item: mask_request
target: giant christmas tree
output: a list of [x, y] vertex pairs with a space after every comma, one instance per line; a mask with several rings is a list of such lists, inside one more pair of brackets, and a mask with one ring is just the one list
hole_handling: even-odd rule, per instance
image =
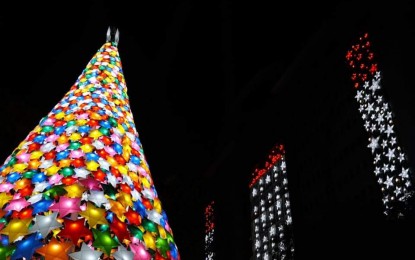
[[11, 154], [0, 168], [0, 259], [114, 259], [118, 260], [137, 259], [180, 259], [166, 215], [162, 208], [147, 164], [130, 109], [128, 96], [117, 46], [118, 37], [112, 37], [110, 33], [106, 43], [96, 53], [70, 90], [46, 117], [42, 118], [38, 124]]

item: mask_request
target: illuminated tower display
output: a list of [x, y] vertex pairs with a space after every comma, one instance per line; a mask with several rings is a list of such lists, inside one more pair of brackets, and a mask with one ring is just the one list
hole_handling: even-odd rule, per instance
[[139, 259], [143, 260], [158, 259], [178, 260], [180, 258], [166, 214], [161, 206], [134, 122], [117, 46], [119, 33], [109, 30], [107, 41], [92, 58], [69, 91], [47, 116], [41, 119], [39, 125], [34, 128], [6, 160], [0, 168], [0, 259], [73, 259], [77, 260], [94, 259]]
[[285, 151], [283, 145], [277, 145], [270, 153], [264, 167], [255, 169], [252, 180], [250, 184], [250, 193], [252, 209], [252, 230], [253, 252], [253, 259], [270, 260], [285, 260], [294, 258], [294, 248], [292, 227], [292, 223], [286, 166], [285, 159]]
[[205, 209], [205, 260], [211, 260], [215, 259], [214, 244], [215, 225], [214, 214], [214, 201], [211, 201]]
[[406, 155], [399, 143], [395, 132], [394, 117], [392, 110], [382, 91], [382, 75], [378, 65], [376, 62], [374, 53], [371, 49], [371, 42], [366, 32], [359, 40], [346, 54], [346, 59], [352, 72], [351, 76], [356, 92], [356, 97], [359, 107], [359, 111], [363, 120], [364, 127], [368, 134], [368, 146], [373, 156], [373, 168], [383, 195], [384, 212], [387, 216], [394, 217], [399, 217], [404, 216], [407, 208], [407, 203], [413, 192], [413, 182]]

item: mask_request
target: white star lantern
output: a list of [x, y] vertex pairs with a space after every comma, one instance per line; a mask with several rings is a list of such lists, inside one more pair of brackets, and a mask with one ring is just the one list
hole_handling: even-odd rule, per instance
[[90, 248], [87, 244], [83, 243], [82, 246], [81, 250], [77, 252], [69, 254], [70, 257], [74, 260], [98, 260], [102, 254], [102, 252], [99, 252], [94, 250]]

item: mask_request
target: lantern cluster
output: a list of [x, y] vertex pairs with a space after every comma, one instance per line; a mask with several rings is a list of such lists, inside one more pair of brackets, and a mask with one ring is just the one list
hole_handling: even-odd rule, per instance
[[269, 260], [273, 259], [280, 260], [294, 259], [294, 248], [292, 226], [292, 220], [285, 158], [285, 151], [283, 145], [278, 145], [270, 153], [264, 166], [259, 168], [255, 169], [252, 181], [250, 184], [250, 193], [252, 209], [251, 215], [252, 219], [253, 259]]
[[407, 208], [408, 199], [412, 196], [412, 178], [406, 155], [398, 141], [393, 120], [394, 116], [390, 104], [386, 101], [382, 91], [382, 75], [375, 60], [375, 56], [371, 49], [371, 43], [367, 33], [358, 39], [360, 40], [346, 53], [346, 59], [352, 71], [351, 79], [356, 89], [356, 97], [359, 107], [359, 112], [364, 123], [364, 127], [369, 135], [368, 141], [369, 141], [368, 147], [373, 155], [374, 172], [382, 192], [385, 209], [384, 213], [389, 216], [394, 217], [404, 216]]
[[107, 42], [98, 51], [66, 95], [19, 145], [0, 168], [0, 259], [37, 259], [41, 257], [48, 259], [135, 259], [167, 259], [176, 260], [180, 258], [166, 214], [163, 210], [153, 182], [135, 126], [130, 106], [118, 51], [115, 43]]

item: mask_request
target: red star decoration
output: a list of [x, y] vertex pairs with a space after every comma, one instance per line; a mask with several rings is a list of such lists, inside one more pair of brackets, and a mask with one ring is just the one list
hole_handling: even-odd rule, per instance
[[124, 214], [129, 222], [129, 224], [133, 224], [138, 226], [139, 225], [141, 224], [141, 219], [140, 215], [137, 212], [133, 211], [131, 208]]
[[113, 221], [110, 226], [111, 231], [118, 237], [119, 241], [124, 241], [124, 239], [130, 240], [130, 236], [126, 223], [123, 222], [119, 220], [120, 219], [116, 216], [114, 216], [113, 219]]
[[84, 224], [86, 219], [82, 218], [77, 220], [64, 219], [64, 227], [60, 233], [58, 234], [60, 237], [67, 238], [71, 239], [73, 243], [77, 245], [80, 238], [83, 237], [85, 241], [92, 239], [92, 233]]

